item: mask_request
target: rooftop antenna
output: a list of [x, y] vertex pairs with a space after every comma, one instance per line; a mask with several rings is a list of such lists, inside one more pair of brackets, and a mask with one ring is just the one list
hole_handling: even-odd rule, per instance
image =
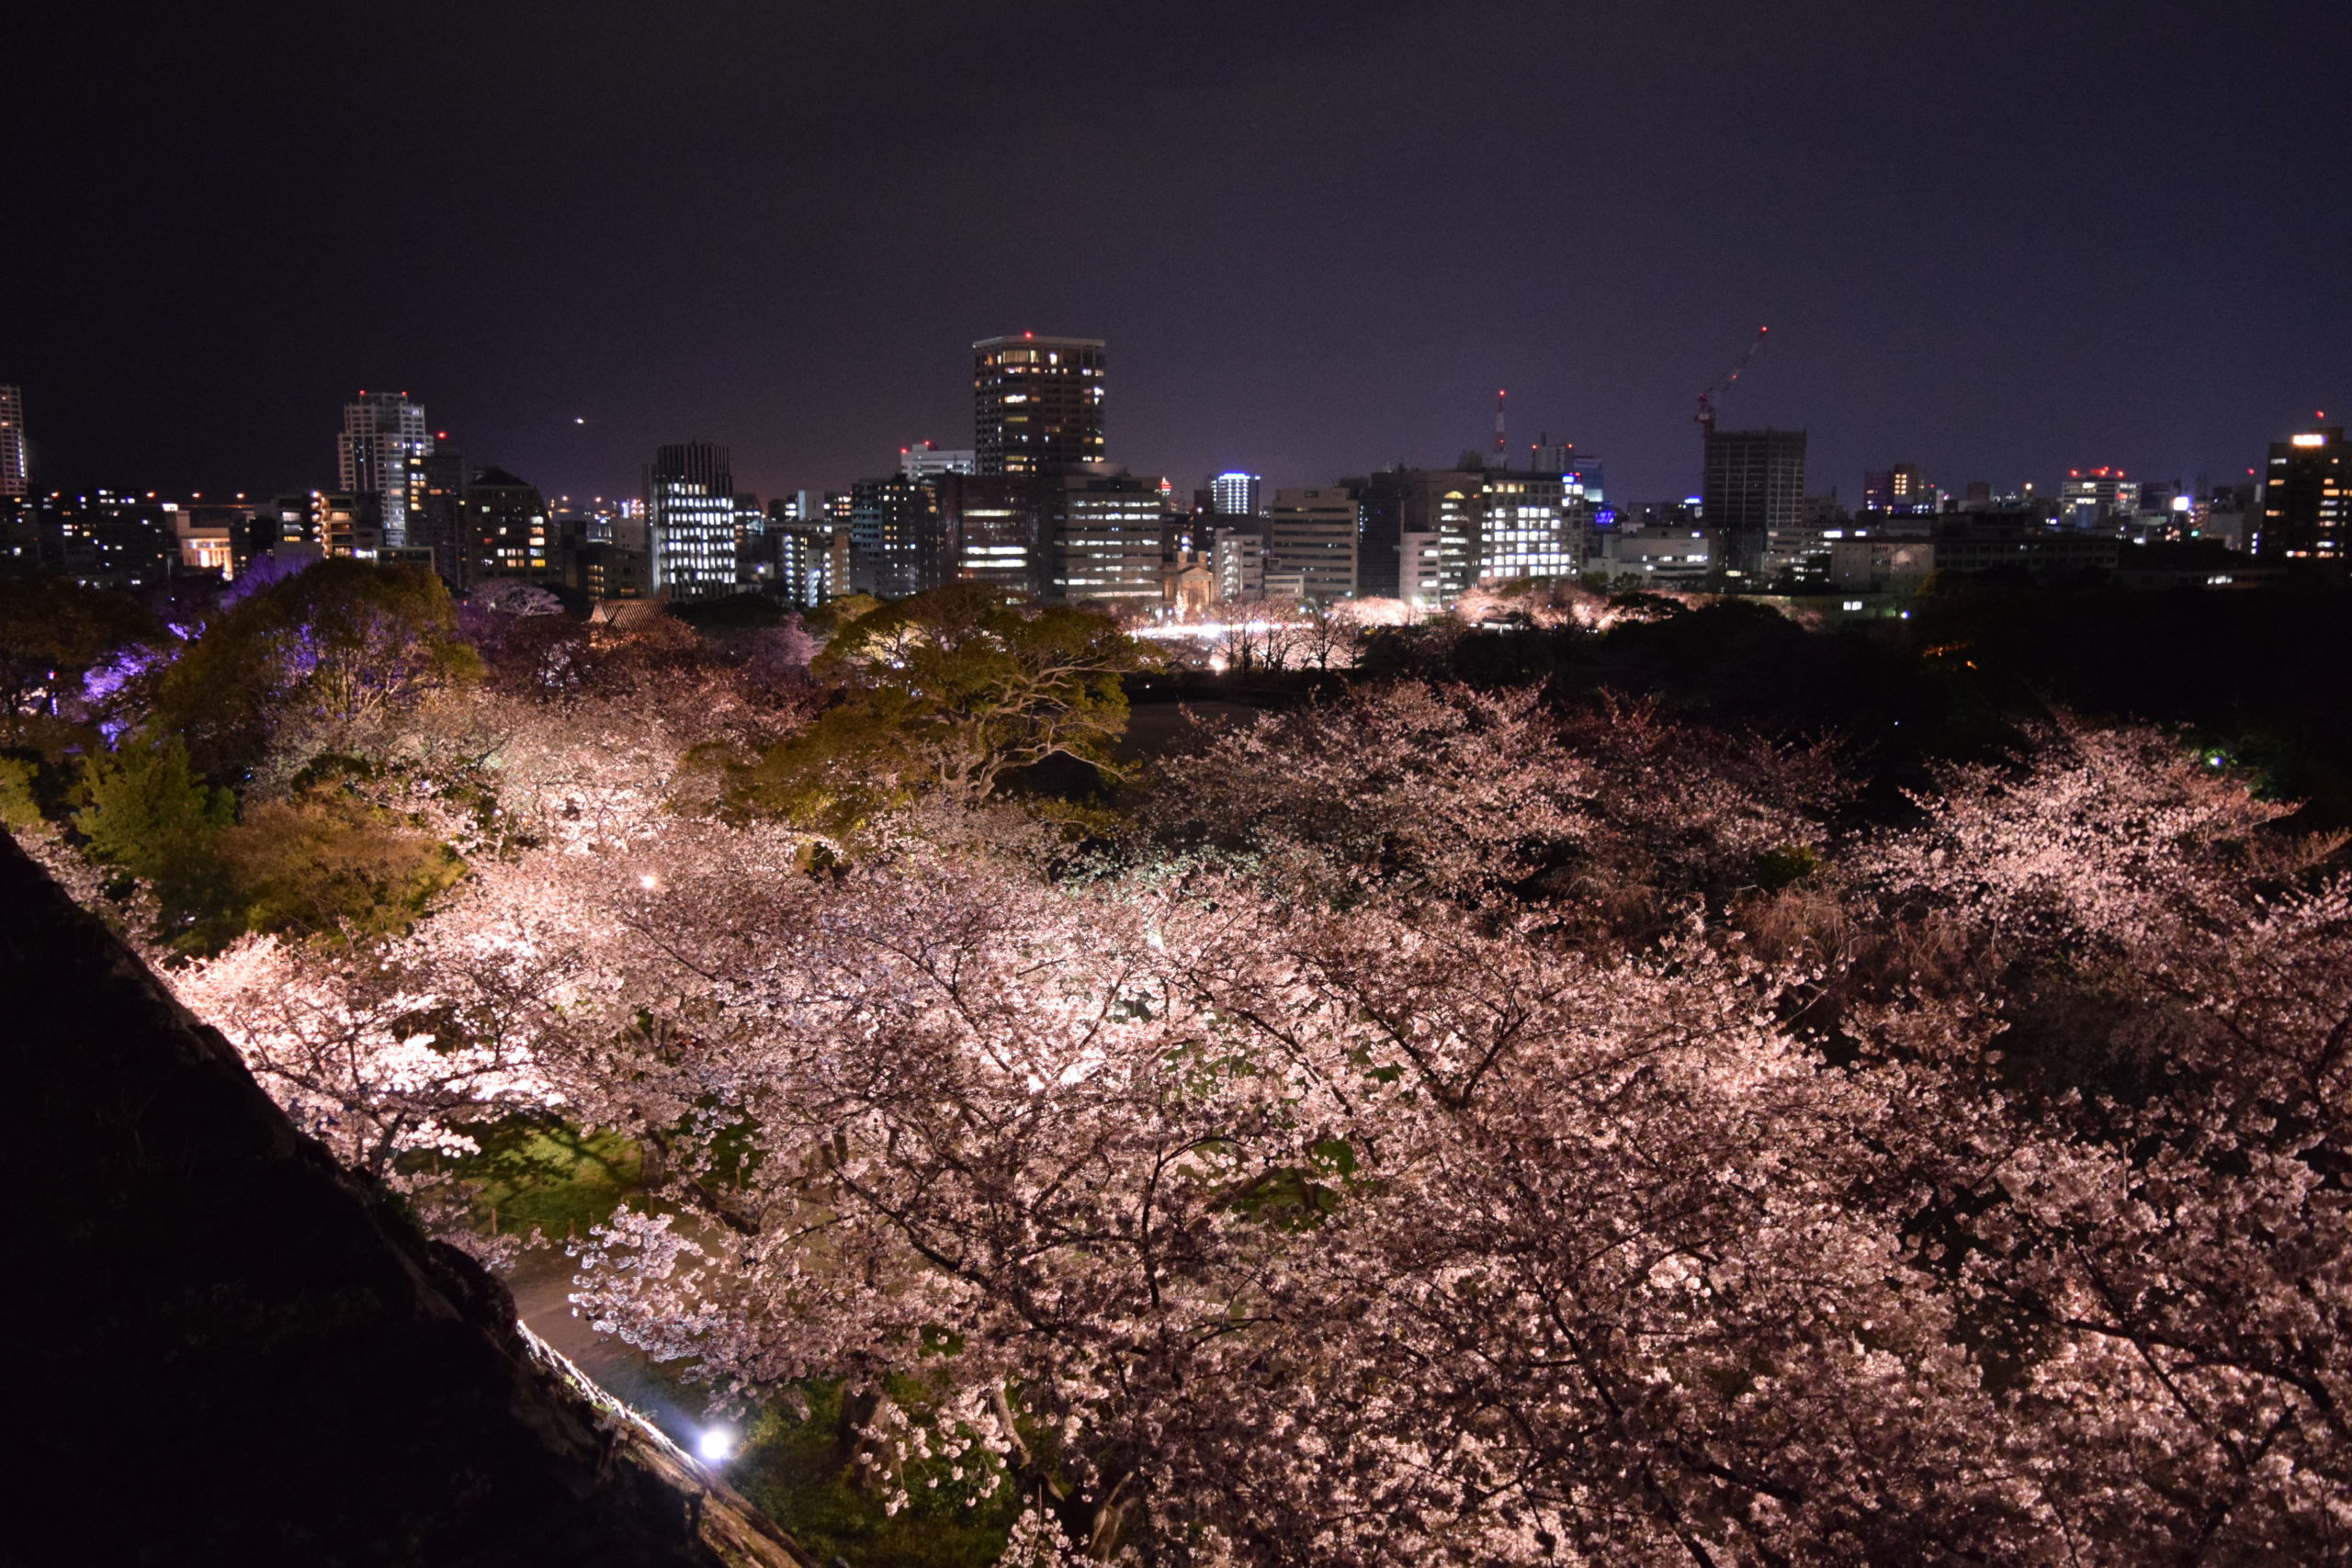
[[1732, 384], [1736, 381], [1763, 344], [1769, 333], [1769, 326], [1759, 326], [1758, 333], [1742, 356], [1730, 371], [1698, 395], [1698, 411], [1694, 417], [1702, 428], [1702, 438], [1713, 436], [1715, 420], [1715, 412], [1713, 398], [1719, 389], [1727, 393]]
[[1505, 400], [1507, 394], [1506, 389], [1498, 389], [1497, 395], [1495, 437], [1495, 451], [1498, 458], [1506, 456], [1506, 429]]

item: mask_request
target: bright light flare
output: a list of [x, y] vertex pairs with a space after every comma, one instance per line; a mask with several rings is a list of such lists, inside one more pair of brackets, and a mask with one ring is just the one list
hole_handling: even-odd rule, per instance
[[658, 888], [658, 879], [655, 874], [649, 873], [640, 875], [639, 881], [640, 887], [649, 891]]
[[698, 1457], [707, 1463], [716, 1464], [724, 1462], [735, 1454], [738, 1441], [736, 1434], [724, 1427], [707, 1428], [697, 1437], [695, 1448]]

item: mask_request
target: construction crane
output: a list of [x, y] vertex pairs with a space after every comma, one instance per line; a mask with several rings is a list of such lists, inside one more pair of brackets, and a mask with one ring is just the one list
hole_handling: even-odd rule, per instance
[[1730, 371], [1698, 395], [1695, 420], [1702, 428], [1702, 437], [1712, 435], [1715, 420], [1715, 411], [1713, 400], [1719, 389], [1725, 392], [1738, 379], [1763, 344], [1769, 333], [1769, 326], [1759, 326], [1758, 333], [1742, 356]]

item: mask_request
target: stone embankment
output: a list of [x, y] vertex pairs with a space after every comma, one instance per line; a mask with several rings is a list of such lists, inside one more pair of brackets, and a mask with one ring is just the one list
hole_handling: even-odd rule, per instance
[[376, 1565], [809, 1565], [775, 1527], [520, 1328], [507, 1290], [463, 1254], [424, 1236], [389, 1195], [342, 1169], [268, 1100], [226, 1041], [181, 1009], [131, 951], [0, 835], [0, 1568], [95, 1563]]

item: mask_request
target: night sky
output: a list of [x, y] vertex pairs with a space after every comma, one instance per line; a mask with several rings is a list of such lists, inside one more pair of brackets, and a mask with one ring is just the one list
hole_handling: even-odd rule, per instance
[[1810, 488], [1856, 497], [1863, 467], [1916, 459], [1940, 483], [2052, 481], [2067, 468], [2110, 462], [2152, 478], [2236, 477], [2315, 409], [2352, 408], [2352, 7], [2331, 4], [1770, 4], [1758, 0], [1413, 5], [1368, 0], [1027, 0], [1023, 3], [309, 4], [12, 9], [0, 185], [12, 214], [0, 247], [0, 380], [23, 384], [39, 482], [187, 492], [330, 484], [340, 402], [359, 388], [409, 389], [467, 453], [561, 492], [630, 492], [653, 444], [700, 436], [732, 444], [739, 485], [767, 494], [888, 471], [906, 441], [970, 444], [969, 342], [1020, 329], [1108, 338], [1110, 456], [1188, 488], [1232, 465], [1304, 485], [1401, 460], [1436, 466], [1490, 438], [1494, 389], [1509, 387], [1516, 443], [1545, 432], [1604, 457], [1617, 500], [1686, 494], [1698, 479], [1693, 400], [1768, 322], [1772, 340], [1723, 405], [1723, 423], [1808, 427]]

